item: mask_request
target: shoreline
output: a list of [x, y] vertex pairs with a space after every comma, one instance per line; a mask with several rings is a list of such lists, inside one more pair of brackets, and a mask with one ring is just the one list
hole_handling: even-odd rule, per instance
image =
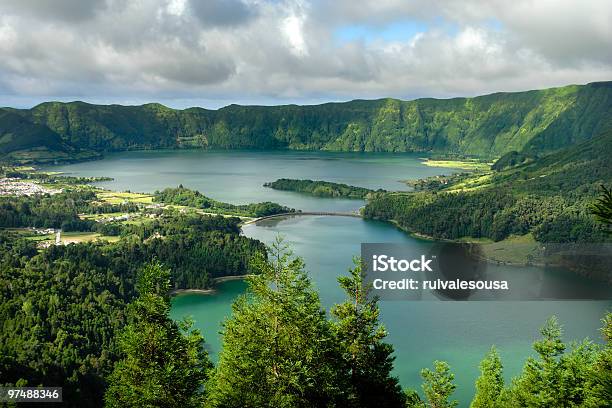
[[458, 169], [469, 171], [486, 171], [490, 170], [492, 163], [476, 160], [462, 159], [442, 159], [420, 158], [422, 160], [422, 164], [429, 167]]
[[238, 280], [243, 280], [250, 276], [252, 276], [248, 274], [244, 274], [246, 275], [231, 275], [220, 277], [214, 279], [214, 284], [222, 283], [224, 282]]
[[[186, 294], [214, 295], [218, 293], [216, 286], [212, 288], [204, 289], [194, 288], [178, 289], [174, 289], [169, 292], [170, 296], [174, 296]], [[227, 276], [219, 277], [213, 280], [213, 284], [216, 285], [220, 283], [237, 280], [242, 280], [246, 279], [249, 275], [231, 275]]]
[[[394, 220], [385, 220], [379, 219], [379, 221], [387, 222], [393, 225], [398, 229], [406, 233], [412, 237], [415, 238], [430, 242], [468, 243], [470, 243], [469, 241], [462, 241], [446, 239], [437, 239], [425, 234], [410, 231], [402, 227]], [[505, 265], [515, 267], [534, 267], [557, 266], [559, 265], [534, 262], [510, 262], [484, 256], [478, 259], [481, 259], [489, 264], [498, 265]], [[481, 244], [482, 245], [488, 245], [486, 244]], [[476, 243], [478, 242], [471, 242]]]
[[173, 296], [185, 294], [195, 293], [199, 294], [208, 295], [216, 294], [217, 290], [215, 289], [174, 289], [169, 292], [169, 296]]

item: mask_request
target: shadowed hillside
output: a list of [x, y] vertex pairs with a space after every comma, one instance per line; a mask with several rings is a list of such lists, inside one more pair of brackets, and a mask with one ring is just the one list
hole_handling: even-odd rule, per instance
[[43, 147], [52, 151], [66, 151], [67, 147], [60, 136], [46, 126], [34, 123], [19, 114], [6, 110], [0, 111], [0, 153], [5, 153], [23, 150]]

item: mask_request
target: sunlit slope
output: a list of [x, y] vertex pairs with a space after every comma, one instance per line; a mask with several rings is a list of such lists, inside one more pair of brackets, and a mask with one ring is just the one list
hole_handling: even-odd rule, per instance
[[442, 239], [477, 238], [487, 238], [499, 241], [514, 235], [532, 234], [535, 239], [542, 242], [600, 242], [610, 239], [603, 225], [597, 222], [590, 212], [590, 206], [601, 192], [600, 185], [612, 182], [612, 166], [609, 161], [612, 156], [612, 130], [591, 139], [524, 164], [498, 171], [475, 175], [458, 181], [441, 190], [406, 193], [380, 193], [368, 202], [364, 211], [365, 217], [392, 220], [406, 230]]
[[163, 148], [186, 147], [276, 149], [281, 148], [349, 151], [387, 151], [392, 152], [419, 151], [490, 156], [496, 156], [512, 151], [549, 152], [593, 137], [612, 127], [612, 82], [601, 82], [581, 86], [573, 85], [560, 88], [510, 93], [498, 93], [474, 98], [399, 100], [394, 99], [366, 100], [307, 106], [288, 105], [280, 106], [245, 106], [231, 105], [218, 110], [195, 108], [176, 110], [155, 103], [140, 106], [94, 105], [78, 102], [67, 103], [51, 102], [41, 104], [29, 110], [14, 110], [29, 121], [47, 126], [62, 137], [67, 144], [76, 148], [104, 151], [144, 148]]

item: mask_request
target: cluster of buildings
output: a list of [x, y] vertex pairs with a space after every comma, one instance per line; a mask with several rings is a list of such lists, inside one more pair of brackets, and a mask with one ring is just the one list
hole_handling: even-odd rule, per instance
[[140, 216], [140, 213], [128, 213], [117, 216], [113, 216], [109, 217], [101, 218], [95, 221], [102, 223], [117, 221], [126, 221], [134, 217]]
[[36, 183], [23, 181], [15, 178], [0, 178], [0, 196], [16, 196], [44, 194], [56, 194], [61, 192], [61, 190], [46, 188]]
[[53, 245], [60, 245], [64, 244], [61, 239], [61, 230], [59, 229], [45, 229], [41, 230], [35, 230], [37, 234], [49, 234], [54, 233], [55, 235], [55, 239], [54, 241], [48, 240], [50, 241], [42, 241], [38, 242], [37, 246], [40, 248], [45, 248], [49, 247]]

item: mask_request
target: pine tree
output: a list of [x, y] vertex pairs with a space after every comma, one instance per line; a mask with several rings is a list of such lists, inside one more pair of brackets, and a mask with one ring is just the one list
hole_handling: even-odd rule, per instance
[[500, 401], [500, 397], [504, 389], [503, 368], [502, 363], [495, 347], [492, 347], [480, 364], [481, 375], [476, 382], [476, 393], [472, 402], [469, 408], [493, 408], [502, 406]]
[[454, 379], [454, 374], [451, 373], [448, 363], [441, 361], [434, 361], [434, 371], [426, 368], [421, 371], [421, 375], [424, 380], [422, 387], [427, 400], [427, 407], [432, 408], [453, 408], [459, 403], [455, 400], [449, 401], [450, 397], [456, 388], [456, 385], [453, 383]]
[[139, 296], [129, 307], [130, 322], [120, 336], [119, 344], [124, 357], [115, 364], [114, 370], [109, 379], [109, 387], [105, 395], [106, 407], [128, 408], [159, 407], [199, 407], [203, 402], [203, 385], [212, 366], [203, 347], [203, 339], [197, 330], [190, 331], [191, 322], [185, 321], [178, 323], [169, 318], [170, 304], [169, 292], [170, 286], [170, 272], [156, 262], [145, 266], [139, 274], [137, 288]]
[[426, 404], [425, 403], [420, 397], [416, 390], [407, 388], [404, 392], [405, 392], [405, 407], [408, 408], [426, 408]]
[[365, 284], [360, 260], [355, 260], [355, 267], [349, 270], [351, 276], [343, 276], [338, 279], [340, 285], [347, 295], [347, 301], [332, 308], [332, 313], [337, 319], [334, 325], [336, 335], [343, 354], [343, 358], [349, 374], [351, 390], [349, 396], [351, 406], [358, 407], [405, 407], [406, 397], [401, 388], [397, 379], [390, 374], [393, 368], [393, 347], [389, 344], [382, 341], [387, 334], [383, 326], [379, 324], [379, 316], [378, 299], [369, 296], [370, 287]]
[[596, 216], [599, 221], [608, 225], [612, 225], [612, 190], [608, 189], [603, 185], [601, 186], [602, 194], [592, 206], [590, 211]]
[[511, 405], [516, 406], [541, 407], [574, 407], [583, 404], [587, 396], [588, 381], [590, 376], [590, 369], [594, 363], [597, 355], [597, 349], [590, 341], [585, 341], [572, 348], [570, 352], [564, 354], [566, 347], [561, 338], [562, 334], [562, 329], [555, 316], [549, 319], [541, 330], [542, 339], [534, 342], [534, 350], [538, 353], [539, 359], [529, 357], [520, 376], [514, 380], [509, 394], [511, 398]]
[[612, 313], [608, 312], [602, 320], [604, 324], [601, 330], [606, 343], [602, 350], [599, 353], [596, 360], [591, 368], [587, 387], [588, 393], [584, 406], [590, 408], [609, 407], [612, 401]]
[[234, 302], [232, 318], [225, 322], [223, 331], [224, 341], [219, 363], [208, 385], [209, 394], [208, 407], [320, 407], [340, 405], [346, 385], [343, 375], [339, 349], [335, 341], [330, 323], [321, 307], [319, 298], [305, 272], [303, 260], [293, 257], [281, 240], [277, 239], [270, 249], [270, 262], [262, 255], [256, 256], [252, 266], [256, 274], [248, 279], [249, 286], [246, 294]]

